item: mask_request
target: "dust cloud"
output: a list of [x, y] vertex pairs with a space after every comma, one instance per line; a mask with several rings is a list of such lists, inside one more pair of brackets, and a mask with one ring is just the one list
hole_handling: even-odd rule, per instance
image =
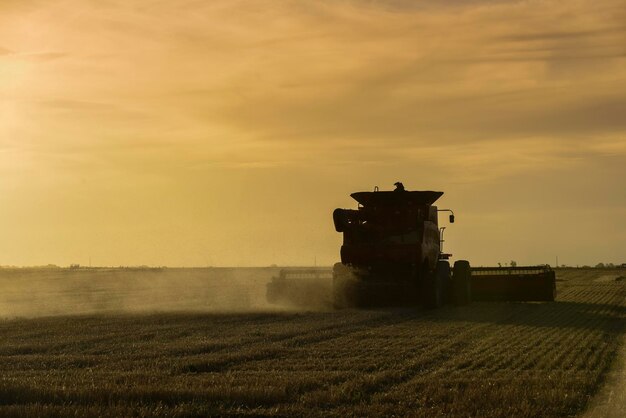
[[108, 269], [101, 268], [59, 269], [14, 269], [2, 268], [0, 272], [0, 318], [107, 313], [126, 313], [176, 311], [221, 312], [246, 312], [288, 309], [284, 307], [269, 304], [266, 299], [266, 284], [280, 272], [278, 268], [183, 268], [141, 269], [128, 268]]

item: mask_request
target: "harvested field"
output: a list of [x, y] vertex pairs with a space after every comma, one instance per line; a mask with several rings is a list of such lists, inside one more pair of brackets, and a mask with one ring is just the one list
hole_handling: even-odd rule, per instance
[[[0, 416], [204, 416], [208, 415], [339, 416], [469, 416], [492, 417], [527, 416], [573, 416], [583, 413], [615, 363], [626, 328], [626, 280], [616, 280], [624, 271], [570, 269], [557, 271], [558, 298], [555, 303], [475, 303], [466, 307], [448, 307], [438, 310], [406, 309], [291, 312], [272, 311], [262, 303], [262, 286], [274, 272], [263, 269], [245, 273], [254, 291], [226, 293], [235, 299], [226, 304], [217, 285], [197, 279], [206, 273], [170, 270], [166, 279], [153, 271], [152, 284], [132, 277], [146, 272], [119, 271], [100, 277], [82, 277], [87, 271], [44, 273], [0, 272], [0, 287], [7, 289], [0, 298], [0, 313], [8, 319], [0, 320]], [[180, 279], [164, 290], [155, 288], [176, 278]], [[225, 312], [230, 307], [246, 308], [244, 313]], [[76, 312], [81, 315], [39, 316]], [[33, 285], [30, 300], [24, 291]], [[74, 311], [77, 301], [88, 301]], [[186, 306], [195, 312], [183, 312]]]

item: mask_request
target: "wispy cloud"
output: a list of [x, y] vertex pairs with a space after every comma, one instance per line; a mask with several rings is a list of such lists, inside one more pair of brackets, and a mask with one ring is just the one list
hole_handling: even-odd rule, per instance
[[[110, 2], [101, 7], [88, 3], [41, 6], [32, 16], [42, 19], [44, 31], [33, 39], [50, 51], [65, 47], [66, 52], [19, 53], [42, 61], [65, 58], [51, 69], [32, 67], [37, 73], [35, 96], [45, 107], [69, 110], [102, 109], [100, 104], [137, 109], [155, 119], [137, 122], [134, 130], [146, 128], [146, 124], [164, 124], [162, 132], [175, 130], [181, 141], [193, 143], [199, 132], [226, 132], [257, 143], [279, 143], [321, 143], [328, 147], [340, 140], [380, 141], [397, 146], [425, 144], [429, 137], [450, 145], [493, 139], [503, 140], [550, 135], [568, 142], [571, 136], [624, 131], [622, 111], [626, 89], [623, 75], [625, 26], [619, 20], [619, 1], [608, 1], [599, 9], [591, 1], [578, 1], [567, 5], [543, 1], [541, 14], [535, 4], [515, 2], [451, 2], [438, 6], [428, 2], [321, 2], [308, 4], [266, 0], [245, 8], [240, 2], [194, 3], [184, 9], [156, 1], [148, 7], [131, 7], [121, 2]], [[132, 127], [111, 113], [107, 129], [122, 133]], [[32, 45], [17, 42], [9, 48], [26, 52]]]
[[19, 57], [30, 59], [45, 61], [55, 60], [63, 58], [67, 56], [67, 54], [62, 52], [29, 52], [25, 53], [15, 54]]
[[39, 103], [47, 107], [56, 109], [73, 110], [71, 111], [80, 110], [107, 110], [116, 109], [116, 107], [110, 104], [98, 102], [77, 100], [65, 99], [49, 99], [40, 101]]
[[570, 40], [580, 40], [617, 35], [618, 36], [623, 36], [626, 32], [626, 28], [622, 26], [615, 26], [605, 28], [585, 30], [566, 30], [558, 32], [554, 31], [546, 32], [531, 32], [523, 34], [512, 34], [501, 36], [500, 39], [507, 41], [521, 42], [526, 43], [530, 41], [535, 42], [557, 41]]

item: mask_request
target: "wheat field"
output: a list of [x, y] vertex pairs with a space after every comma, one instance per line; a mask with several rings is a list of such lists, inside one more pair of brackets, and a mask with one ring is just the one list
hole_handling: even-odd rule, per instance
[[626, 280], [620, 279], [625, 270], [562, 269], [557, 272], [558, 297], [555, 303], [475, 303], [466, 307], [446, 307], [432, 312], [418, 308], [331, 311], [327, 309], [279, 310], [263, 304], [263, 288], [275, 269], [228, 270], [213, 272], [169, 269], [165, 271], [0, 270], [0, 416], [304, 416], [470, 416], [483, 417], [536, 416], [559, 417], [580, 415], [587, 409], [616, 360], [626, 327]]

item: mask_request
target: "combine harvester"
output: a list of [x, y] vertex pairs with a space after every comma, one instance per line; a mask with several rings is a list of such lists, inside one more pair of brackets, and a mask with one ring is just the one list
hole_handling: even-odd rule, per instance
[[449, 260], [451, 255], [442, 251], [444, 227], [439, 227], [438, 212], [449, 212], [449, 222], [454, 224], [454, 213], [449, 209], [439, 209], [433, 205], [444, 193], [433, 191], [406, 191], [401, 183], [396, 183], [396, 191], [357, 192], [351, 195], [358, 203], [358, 209], [335, 209], [333, 216], [336, 231], [344, 234], [341, 250], [341, 263], [336, 263], [332, 271], [293, 269], [285, 269], [267, 285], [267, 296], [269, 303], [289, 303], [298, 305], [320, 296], [320, 292], [326, 292], [328, 300], [337, 308], [412, 305], [421, 304], [428, 308], [437, 308], [448, 302], [458, 306], [466, 305], [475, 300], [553, 301], [556, 295], [555, 274], [548, 266], [524, 267], [471, 268], [467, 260], [458, 260], [451, 266]]

